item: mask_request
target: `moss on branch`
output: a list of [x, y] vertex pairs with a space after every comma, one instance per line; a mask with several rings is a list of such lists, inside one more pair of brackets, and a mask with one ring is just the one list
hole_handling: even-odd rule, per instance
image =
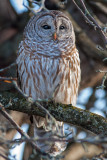
[[[40, 102], [40, 104], [46, 108], [55, 118], [57, 120], [65, 122], [71, 124], [79, 126], [92, 132], [96, 134], [101, 134], [107, 136], [107, 119], [103, 118], [103, 117], [96, 114], [90, 112], [86, 110], [83, 110], [70, 105], [57, 104], [51, 101], [49, 102]], [[26, 113], [30, 115], [35, 114], [33, 115], [45, 116], [45, 112], [36, 106], [35, 104], [31, 105], [31, 103], [27, 101], [27, 100], [17, 93], [5, 92], [0, 92], [0, 101], [7, 109], [17, 111]]]

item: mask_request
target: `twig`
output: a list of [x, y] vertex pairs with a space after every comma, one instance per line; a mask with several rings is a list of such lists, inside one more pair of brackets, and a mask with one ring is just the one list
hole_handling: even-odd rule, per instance
[[[22, 91], [19, 87], [17, 82], [17, 78], [9, 77], [0, 77], [0, 81], [2, 81], [8, 83], [13, 83], [14, 86], [21, 95], [24, 95], [22, 96], [30, 101], [30, 97], [22, 92]], [[33, 102], [35, 101], [31, 100], [33, 104]]]
[[107, 58], [104, 58], [103, 60], [104, 62], [107, 61]]
[[[78, 143], [80, 143], [87, 142], [93, 144], [97, 144], [95, 145], [100, 144], [101, 145], [102, 144], [103, 146], [104, 143], [107, 144], [107, 137], [102, 137], [100, 134], [99, 136], [91, 137], [92, 138], [88, 137], [90, 138], [78, 139], [73, 140]], [[68, 141], [69, 141], [69, 140], [68, 139]]]
[[[61, 142], [59, 141], [63, 142], [67, 142], [70, 143], [68, 142], [77, 143], [81, 143], [88, 142], [88, 143], [97, 145], [99, 144], [104, 147], [105, 144], [106, 146], [107, 143], [107, 137], [105, 137], [101, 135], [93, 137], [90, 138], [89, 136], [89, 138], [79, 139], [75, 136], [76, 137], [71, 137], [67, 139], [63, 139], [53, 138], [55, 137], [51, 138], [50, 137], [44, 138], [40, 137], [42, 138], [35, 138], [37, 137], [33, 138], [26, 139], [26, 137], [13, 140], [6, 140], [8, 141], [4, 140], [4, 142], [0, 142], [0, 145], [8, 144], [6, 145], [11, 144], [17, 144], [25, 142], [31, 143], [37, 141], [37, 140], [42, 142], [42, 141]], [[105, 149], [106, 147], [105, 145]]]
[[[23, 138], [12, 140], [7, 140], [6, 142], [6, 138], [4, 142], [0, 142], [0, 146], [5, 145], [3, 144], [8, 144], [6, 145], [11, 144], [17, 144], [25, 142], [31, 143], [37, 141], [42, 141], [40, 142], [44, 141], [43, 142], [45, 141], [50, 142], [48, 141], [55, 142], [63, 142], [61, 141], [65, 142], [69, 142], [69, 140], [65, 139], [60, 139], [56, 138], [52, 137], [54, 138], [46, 137], [48, 138], [44, 138], [40, 137], [42, 138], [38, 138], [34, 137], [36, 138], [31, 138], [29, 139]], [[72, 138], [68, 138], [70, 139]], [[72, 140], [70, 140], [70, 141], [71, 141]]]
[[5, 109], [1, 103], [0, 104], [0, 111], [4, 117], [10, 121], [10, 122], [16, 129], [21, 135], [22, 136], [26, 137], [28, 140], [29, 136], [25, 133], [24, 133], [22, 129], [20, 127], [12, 118], [5, 110]]
[[95, 72], [106, 73], [107, 71], [99, 70]]
[[107, 72], [103, 71], [101, 72], [104, 73], [105, 73], [103, 77], [101, 86], [100, 86], [96, 88], [101, 88], [102, 89], [106, 88], [105, 83], [105, 82], [107, 78]]
[[[14, 127], [21, 135], [23, 137], [25, 137], [29, 142], [30, 138], [24, 131], [23, 133], [23, 131], [20, 127], [12, 118], [5, 110], [4, 106], [0, 103], [0, 111], [3, 116], [7, 119], [9, 120], [9, 121]], [[31, 145], [39, 152], [43, 154], [46, 154], [42, 152], [38, 146], [37, 148], [37, 145], [33, 142], [31, 142]]]
[[21, 93], [22, 96], [27, 99], [27, 101], [33, 105], [34, 104], [35, 104], [44, 111], [45, 111], [45, 113], [49, 115], [51, 118], [55, 120], [55, 118], [50, 114], [48, 110], [44, 108], [41, 104], [40, 105], [38, 101], [40, 100], [36, 101], [31, 97], [30, 97], [24, 93], [23, 92], [19, 87], [17, 83], [17, 81], [13, 81], [13, 82], [15, 86], [15, 87], [19, 93]]
[[[92, 21], [93, 21], [97, 28], [98, 29], [101, 31], [103, 38], [103, 39], [105, 43], [107, 45], [107, 36], [106, 38], [105, 34], [100, 25], [98, 25], [97, 21], [93, 18], [87, 9], [83, 1], [84, 0], [80, 0], [85, 10], [86, 11], [88, 12], [86, 12]], [[106, 45], [106, 47], [107, 49], [107, 47]]]
[[[47, 116], [45, 117], [48, 118], [48, 116], [49, 116], [51, 120], [50, 123], [50, 124], [54, 122], [54, 124], [56, 128], [56, 130], [55, 133], [53, 132], [52, 130], [52, 132], [54, 135], [57, 134], [57, 135], [56, 136], [59, 136], [58, 134], [57, 133], [59, 133], [60, 133], [59, 127], [60, 128], [58, 125], [58, 123], [55, 118], [51, 115], [47, 109], [42, 106], [39, 102], [39, 100], [35, 101], [32, 97], [30, 97], [24, 93], [23, 92], [19, 87], [17, 83], [17, 81], [13, 81], [13, 83], [15, 87], [21, 95], [25, 98], [26, 98], [26, 99], [31, 105], [31, 106], [35, 104], [35, 105], [45, 112]], [[62, 138], [64, 138], [63, 135]], [[56, 132], [56, 131], [58, 132], [56, 133]], [[48, 120], [47, 121], [48, 123]]]
[[[64, 134], [62, 134], [62, 128], [61, 130], [59, 126], [59, 122], [57, 122], [55, 118], [50, 114], [48, 110], [43, 107], [39, 102], [34, 100], [33, 98], [28, 96], [29, 95], [24, 94], [23, 92], [19, 87], [17, 83], [18, 82], [12, 79], [13, 80], [12, 83], [13, 83], [15, 87], [21, 95], [25, 98], [26, 98], [26, 99], [30, 104], [29, 103], [30, 106], [34, 105], [34, 104], [46, 113], [46, 120], [48, 124], [48, 129], [51, 130], [51, 134], [57, 137], [58, 138], [62, 138], [60, 139], [65, 138]], [[2, 77], [4, 78], [0, 77], [4, 80], [4, 79], [8, 79], [10, 78]], [[55, 130], [52, 130], [53, 124], [55, 128]], [[51, 120], [48, 120], [48, 116], [49, 118]], [[34, 118], [34, 121], [36, 124], [35, 120]]]
[[12, 81], [17, 81], [17, 78], [9, 77], [0, 77], [0, 81], [2, 81], [6, 82], [6, 81], [10, 83], [14, 82]]
[[36, 101], [35, 101], [34, 105], [35, 104], [44, 111], [45, 111], [45, 112], [51, 119], [51, 120], [55, 123], [56, 127], [58, 126], [56, 125], [57, 123], [55, 118], [51, 115], [47, 109], [46, 109], [40, 104]]
[[43, 155], [49, 158], [52, 157], [47, 153], [46, 153], [39, 148], [35, 143], [35, 141], [30, 141], [31, 138], [24, 132], [23, 131], [20, 127], [12, 118], [5, 110], [4, 106], [0, 103], [0, 111], [3, 116], [7, 119], [9, 120], [9, 121], [14, 127], [21, 135], [23, 137], [27, 140], [26, 141], [30, 142], [31, 144], [36, 150], [38, 152], [42, 155]]
[[55, 123], [57, 130], [58, 128], [58, 126], [56, 121], [54, 117], [50, 114], [48, 110], [44, 108], [41, 104], [38, 103], [38, 101], [32, 100], [34, 99], [30, 97], [24, 93], [23, 92], [19, 87], [17, 83], [17, 78], [7, 77], [0, 77], [0, 80], [5, 82], [12, 83], [13, 83], [18, 92], [25, 98], [27, 99], [25, 100], [29, 100], [27, 101], [31, 103], [32, 106], [32, 104], [36, 104], [36, 106], [37, 106], [43, 110], [43, 112], [44, 110], [46, 114], [51, 118], [52, 122], [54, 122], [54, 125]]
[[96, 72], [104, 73], [104, 76], [103, 77], [101, 86], [96, 87], [99, 88], [104, 89], [106, 86], [104, 84], [107, 78], [107, 71], [99, 70]]
[[75, 1], [76, 0], [72, 0], [73, 2], [76, 6], [79, 11], [80, 11], [83, 16], [87, 21], [87, 22], [93, 26], [94, 26], [93, 22], [88, 19], [87, 17], [80, 8]]
[[[41, 4], [39, 8], [40, 9], [34, 10], [36, 9], [31, 8], [24, 3], [24, 0], [23, 1], [23, 6], [24, 6], [34, 14], [36, 14], [42, 10], [44, 10], [42, 9], [46, 10], [45, 4], [45, 0], [42, 0]], [[37, 2], [32, 0], [28, 0], [28, 1], [36, 4], [40, 4], [40, 2]]]
[[[78, 10], [80, 11], [84, 18], [85, 18], [86, 21], [93, 26], [96, 27], [100, 32], [102, 36], [104, 43], [105, 43], [105, 49], [107, 49], [107, 37], [106, 36], [100, 25], [98, 25], [98, 24], [95, 20], [91, 15], [87, 9], [83, 1], [83, 0], [80, 0], [82, 4], [83, 7], [85, 12], [85, 13], [87, 13], [85, 14], [83, 12], [80, 7], [77, 5], [77, 3], [75, 2], [75, 0], [72, 0], [74, 4], [75, 4]], [[86, 16], [86, 14], [89, 16], [89, 18]], [[90, 19], [89, 19], [90, 18]]]
[[0, 156], [6, 160], [10, 160], [11, 159], [6, 156], [0, 153]]
[[16, 61], [15, 63], [13, 63], [10, 65], [4, 68], [0, 69], [0, 72], [2, 72], [6, 71], [16, 65]]
[[[25, 98], [28, 99], [29, 98], [29, 102], [30, 102], [30, 97], [22, 92], [22, 90], [19, 88], [17, 81], [13, 81], [13, 83], [18, 92]], [[34, 103], [32, 102], [32, 103]], [[32, 100], [31, 100], [32, 101]]]

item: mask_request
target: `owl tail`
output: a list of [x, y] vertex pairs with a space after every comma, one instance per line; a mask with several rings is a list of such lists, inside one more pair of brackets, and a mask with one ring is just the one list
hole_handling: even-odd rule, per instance
[[[63, 122], [56, 121], [53, 117], [46, 116], [46, 118], [44, 118], [37, 116], [33, 116], [34, 122], [34, 137], [38, 139], [36, 142], [37, 146], [43, 151], [46, 153], [47, 153], [51, 156], [54, 157], [58, 155], [66, 149], [66, 147], [67, 143], [63, 140], [65, 140], [64, 127]], [[60, 141], [57, 141], [58, 140]]]

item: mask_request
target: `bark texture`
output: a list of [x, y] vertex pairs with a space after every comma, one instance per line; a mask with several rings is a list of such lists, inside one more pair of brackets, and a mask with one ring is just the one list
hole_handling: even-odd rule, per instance
[[105, 136], [107, 136], [107, 119], [102, 117], [102, 116], [89, 112], [90, 111], [80, 109], [75, 107], [71, 105], [65, 105], [52, 102], [53, 101], [47, 102], [38, 102], [34, 104], [32, 104], [24, 98], [17, 94], [8, 92], [0, 93], [0, 101], [5, 107], [7, 109], [21, 112], [26, 113], [30, 116], [31, 115], [38, 115], [43, 117], [47, 116], [46, 115], [45, 111], [40, 108], [39, 109], [38, 103], [47, 109], [49, 112], [56, 120], [61, 121], [68, 123], [72, 125], [76, 125], [88, 130], [96, 134], [101, 134]]

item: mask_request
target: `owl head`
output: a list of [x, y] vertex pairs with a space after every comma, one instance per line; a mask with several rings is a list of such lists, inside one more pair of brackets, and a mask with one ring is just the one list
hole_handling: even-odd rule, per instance
[[68, 40], [66, 39], [71, 39], [73, 44], [74, 42], [75, 44], [75, 37], [72, 23], [68, 17], [63, 13], [59, 11], [55, 11], [53, 10], [49, 11], [39, 12], [37, 16], [33, 16], [28, 23], [25, 29], [24, 36], [26, 38], [28, 38], [34, 41], [36, 40], [41, 41], [59, 41], [57, 42]]

